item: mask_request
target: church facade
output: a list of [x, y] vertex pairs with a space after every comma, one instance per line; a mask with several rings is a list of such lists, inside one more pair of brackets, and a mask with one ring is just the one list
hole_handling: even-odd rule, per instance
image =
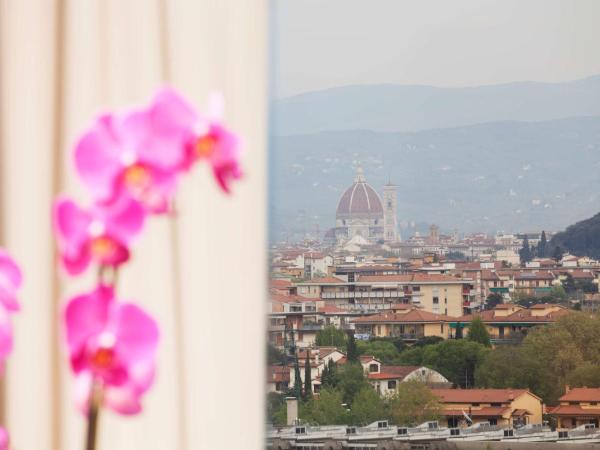
[[339, 244], [349, 241], [357, 236], [372, 243], [383, 242], [394, 242], [399, 240], [397, 221], [397, 199], [396, 186], [390, 183], [383, 188], [383, 200], [372, 186], [367, 183], [362, 168], [358, 167], [353, 184], [344, 192], [338, 202], [336, 213], [336, 225], [334, 229], [335, 240]]

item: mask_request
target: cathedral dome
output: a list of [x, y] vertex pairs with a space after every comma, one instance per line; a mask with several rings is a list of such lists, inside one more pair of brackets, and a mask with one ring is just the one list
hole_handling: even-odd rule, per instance
[[377, 192], [366, 182], [361, 168], [359, 168], [353, 185], [348, 188], [341, 197], [338, 204], [336, 215], [337, 218], [365, 217], [376, 218], [383, 217], [383, 208], [381, 200]]

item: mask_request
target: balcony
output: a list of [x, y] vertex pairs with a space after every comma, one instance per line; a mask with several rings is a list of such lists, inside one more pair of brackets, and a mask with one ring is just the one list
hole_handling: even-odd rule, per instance
[[323, 329], [324, 325], [323, 323], [303, 323], [299, 328], [300, 331], [318, 331]]
[[367, 299], [374, 298], [384, 298], [397, 299], [415, 297], [423, 297], [423, 293], [417, 292], [414, 293], [396, 290], [387, 290], [383, 291], [377, 291], [361, 292], [357, 291], [351, 292], [321, 292], [321, 299], [344, 299], [363, 298]]

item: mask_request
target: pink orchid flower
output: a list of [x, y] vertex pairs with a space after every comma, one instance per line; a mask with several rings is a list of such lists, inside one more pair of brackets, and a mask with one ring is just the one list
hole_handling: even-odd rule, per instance
[[99, 385], [102, 389], [103, 405], [121, 414], [135, 414], [141, 411], [141, 396], [152, 386], [155, 369], [155, 357], [159, 339], [159, 329], [157, 323], [145, 312], [134, 304], [117, 302], [112, 287], [100, 286], [93, 292], [75, 297], [67, 304], [64, 316], [68, 349], [72, 369], [76, 376], [76, 401], [83, 412], [87, 412], [93, 384]]
[[20, 268], [9, 254], [4, 250], [0, 249], [0, 303], [7, 311], [18, 311], [20, 307], [17, 297], [17, 292], [20, 288], [22, 283], [22, 274]]
[[10, 442], [9, 435], [5, 428], [4, 427], [0, 427], [0, 450], [8, 450]]
[[178, 175], [186, 158], [186, 144], [190, 138], [196, 115], [189, 105], [174, 91], [166, 89], [158, 93], [149, 107], [141, 110], [134, 110], [121, 116], [107, 115], [99, 117], [89, 130], [81, 136], [75, 150], [75, 162], [77, 170], [82, 180], [97, 201], [109, 203], [123, 195], [128, 195], [141, 202], [148, 211], [155, 213], [167, 212], [176, 189]]
[[116, 267], [128, 260], [130, 255], [128, 246], [143, 228], [146, 213], [140, 203], [128, 197], [123, 197], [115, 203], [103, 207], [96, 205], [88, 210], [81, 209], [73, 200], [61, 198], [56, 201], [54, 208], [54, 224], [59, 243], [59, 249], [63, 266], [70, 275], [75, 275], [84, 271], [92, 261], [104, 266]]
[[195, 136], [188, 148], [187, 166], [191, 166], [194, 162], [206, 160], [212, 168], [216, 181], [225, 193], [229, 193], [231, 181], [243, 177], [239, 162], [241, 150], [241, 143], [238, 137], [223, 125], [222, 119], [223, 111], [223, 101], [221, 95], [213, 94], [209, 102], [207, 118], [198, 118], [195, 127]]
[[17, 292], [21, 286], [22, 282], [22, 274], [20, 268], [9, 254], [0, 248], [0, 373], [4, 372], [4, 363], [8, 356], [12, 352], [13, 344], [13, 334], [12, 325], [10, 319], [10, 313], [18, 311], [20, 307], [17, 297]]

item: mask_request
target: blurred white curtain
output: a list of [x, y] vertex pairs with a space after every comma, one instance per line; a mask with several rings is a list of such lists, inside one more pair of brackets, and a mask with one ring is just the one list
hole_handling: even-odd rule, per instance
[[[184, 182], [178, 199], [179, 216], [175, 224], [156, 217], [135, 250], [132, 264], [120, 275], [120, 297], [138, 300], [160, 320], [163, 335], [157, 383], [145, 399], [143, 415], [125, 419], [106, 411], [101, 417], [99, 449], [172, 449], [263, 448], [263, 295], [266, 276], [266, 69], [267, 1], [259, 0], [0, 0], [0, 162], [1, 190], [0, 243], [14, 255], [25, 269], [26, 283], [22, 296], [23, 310], [15, 319], [15, 350], [8, 364], [2, 391], [1, 419], [10, 431], [15, 450], [72, 450], [82, 448], [85, 424], [71, 403], [71, 379], [62, 349], [58, 320], [62, 303], [69, 294], [92, 287], [92, 279], [70, 281], [57, 269], [51, 233], [50, 206], [56, 193], [64, 190], [83, 200], [85, 193], [72, 173], [71, 150], [76, 136], [98, 111], [147, 100], [156, 87], [167, 81], [202, 105], [211, 90], [224, 91], [227, 122], [244, 136], [246, 147], [243, 163], [246, 175], [229, 198], [219, 192], [207, 168], [200, 168]], [[177, 342], [182, 342], [182, 358], [178, 357]]]

